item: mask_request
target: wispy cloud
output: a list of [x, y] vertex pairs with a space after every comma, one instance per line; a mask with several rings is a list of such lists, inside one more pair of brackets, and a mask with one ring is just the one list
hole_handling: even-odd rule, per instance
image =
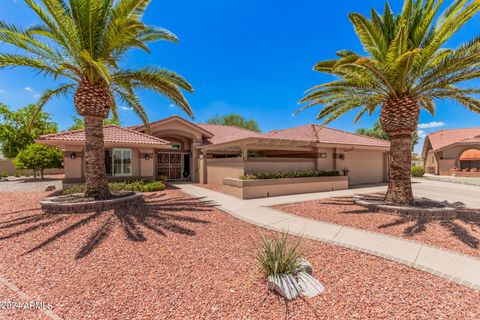
[[30, 92], [34, 90], [32, 88], [27, 86], [28, 87], [23, 88], [25, 89], [23, 90], [30, 91]]
[[433, 121], [435, 122], [423, 123], [419, 124], [418, 127], [420, 129], [427, 129], [441, 127], [447, 125], [443, 122], [439, 122]]
[[169, 104], [169, 107], [173, 107], [171, 108], [175, 107], [175, 104]]
[[38, 99], [39, 98], [41, 97], [41, 94], [37, 94], [39, 93], [35, 94], [34, 93], [33, 97]]
[[124, 110], [131, 110], [133, 109], [125, 106], [122, 106], [121, 109]]
[[423, 130], [417, 130], [417, 134], [420, 139], [424, 139], [427, 135], [427, 133]]

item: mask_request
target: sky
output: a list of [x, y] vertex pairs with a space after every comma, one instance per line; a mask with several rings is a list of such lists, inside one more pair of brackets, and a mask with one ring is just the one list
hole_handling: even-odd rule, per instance
[[[152, 64], [175, 71], [186, 78], [195, 87], [195, 94], [185, 94], [195, 114], [194, 121], [201, 123], [218, 114], [237, 113], [257, 120], [264, 131], [322, 122], [315, 119], [320, 106], [292, 115], [299, 108], [298, 102], [307, 88], [332, 80], [330, 76], [315, 72], [311, 69], [316, 62], [336, 57], [335, 52], [342, 49], [364, 52], [348, 19], [348, 13], [357, 12], [369, 15], [370, 7], [383, 11], [384, 0], [297, 0], [293, 2], [282, 0], [152, 0], [144, 17], [145, 23], [165, 28], [176, 34], [180, 39], [180, 44], [158, 42], [150, 45], [151, 55], [139, 50], [130, 52], [122, 65], [136, 67]], [[27, 69], [17, 69], [0, 70], [0, 101], [15, 110], [36, 101], [43, 90], [54, 87], [55, 81]], [[431, 132], [443, 129], [479, 126], [480, 116], [453, 102], [437, 103], [437, 111], [434, 117], [422, 110], [419, 128], [421, 137]], [[172, 115], [188, 116], [167, 100], [151, 92], [144, 91], [139, 94], [151, 122]], [[26, 27], [40, 22], [21, 0], [0, 0], [1, 4], [0, 19]], [[54, 100], [45, 107], [62, 130], [69, 127], [75, 114], [72, 97]], [[357, 111], [342, 117], [328, 126], [353, 132], [360, 127], [370, 127], [378, 118], [378, 113], [365, 117], [355, 125], [353, 121]], [[477, 15], [447, 43], [446, 47], [453, 48], [479, 34], [480, 15]], [[140, 124], [139, 120], [133, 112], [124, 106], [120, 106], [120, 118], [123, 125]], [[403, 1], [391, 0], [391, 7], [398, 12], [401, 8]], [[0, 43], [0, 52], [12, 52], [12, 48]], [[416, 146], [417, 153], [421, 148], [421, 143]]]

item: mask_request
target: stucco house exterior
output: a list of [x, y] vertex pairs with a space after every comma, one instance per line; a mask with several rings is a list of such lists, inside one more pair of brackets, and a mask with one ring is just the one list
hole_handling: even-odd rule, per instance
[[[377, 183], [386, 181], [389, 145], [387, 141], [311, 124], [293, 128], [260, 133], [237, 127], [208, 124], [196, 124], [178, 116], [173, 116], [150, 123], [151, 132], [147, 135], [145, 126], [141, 125], [125, 128], [112, 125], [104, 127], [107, 173], [110, 180], [131, 178], [152, 179], [165, 175], [169, 180], [183, 180], [215, 185], [223, 185], [225, 178], [238, 178], [246, 173], [307, 170], [338, 171], [349, 168], [348, 180], [349, 184]], [[35, 142], [60, 147], [65, 153], [65, 184], [84, 181], [84, 159], [83, 154], [85, 134], [83, 130], [41, 136]]]
[[426, 172], [438, 175], [449, 175], [469, 177], [470, 176], [480, 176], [480, 127], [476, 128], [468, 128], [443, 130], [429, 134], [425, 139], [422, 152], [422, 158], [424, 159]]

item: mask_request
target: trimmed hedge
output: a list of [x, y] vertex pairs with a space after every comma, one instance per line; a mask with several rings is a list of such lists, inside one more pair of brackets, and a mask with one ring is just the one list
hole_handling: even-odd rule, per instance
[[411, 168], [411, 175], [414, 177], [423, 177], [425, 173], [425, 169], [423, 167], [419, 166], [414, 166], [412, 167]]
[[[148, 182], [141, 180], [135, 180], [133, 181], [115, 182], [111, 182], [108, 184], [111, 191], [126, 191], [149, 192], [160, 191], [165, 190], [166, 187], [164, 183], [160, 181], [152, 181]], [[64, 194], [85, 193], [85, 184], [78, 184], [70, 187], [64, 190], [63, 192]]]
[[303, 171], [279, 172], [269, 172], [253, 173], [240, 176], [241, 181], [242, 180], [267, 179], [275, 179], [292, 178], [313, 177], [336, 176], [340, 175], [338, 171], [329, 171], [307, 170]]

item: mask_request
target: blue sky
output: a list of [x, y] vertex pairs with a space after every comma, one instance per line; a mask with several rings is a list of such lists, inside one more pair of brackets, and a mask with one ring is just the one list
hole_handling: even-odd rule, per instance
[[[151, 64], [174, 70], [185, 77], [195, 88], [195, 94], [186, 94], [195, 114], [195, 121], [203, 122], [214, 115], [234, 112], [256, 119], [264, 131], [301, 125], [307, 123], [316, 123], [315, 117], [319, 107], [304, 111], [293, 118], [292, 114], [298, 107], [297, 102], [302, 96], [304, 91], [314, 85], [330, 80], [328, 76], [312, 71], [312, 66], [318, 61], [334, 57], [335, 52], [340, 49], [351, 49], [362, 53], [361, 47], [347, 18], [349, 12], [368, 13], [371, 7], [383, 10], [384, 0], [359, 1], [355, 0], [299, 0], [295, 1], [253, 0], [153, 0], [144, 18], [145, 22], [169, 29], [180, 37], [180, 44], [161, 42], [151, 45], [152, 55], [133, 50], [124, 64], [134, 67]], [[15, 109], [35, 102], [42, 90], [53, 86], [53, 81], [26, 69], [0, 70], [0, 101]], [[420, 122], [425, 128], [424, 133], [444, 128], [479, 126], [480, 115], [474, 114], [452, 102], [438, 103], [438, 110], [435, 118], [422, 111]], [[1, 20], [27, 26], [39, 22], [21, 0], [2, 0]], [[151, 121], [175, 114], [186, 116], [180, 110], [161, 97], [149, 92], [142, 92], [140, 96]], [[62, 130], [68, 127], [75, 112], [72, 99], [60, 99], [52, 102], [46, 107]], [[370, 127], [379, 114], [364, 118], [356, 125], [352, 124], [356, 111], [332, 123], [331, 127], [352, 131], [360, 127]], [[455, 47], [460, 43], [477, 35], [480, 24], [480, 16], [476, 16], [448, 43], [447, 47]], [[120, 109], [121, 124], [132, 125], [140, 122], [131, 110]], [[403, 1], [393, 0], [390, 5], [397, 11], [401, 8]], [[0, 51], [12, 51], [4, 45], [0, 44]]]

